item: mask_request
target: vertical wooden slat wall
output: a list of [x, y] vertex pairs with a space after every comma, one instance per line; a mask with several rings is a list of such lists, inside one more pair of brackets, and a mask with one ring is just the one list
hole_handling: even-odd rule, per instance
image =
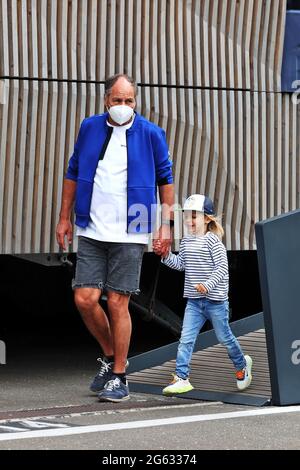
[[235, 0], [0, 0], [0, 253], [34, 253], [57, 252], [55, 229], [59, 210], [63, 176], [81, 120], [86, 116], [103, 111], [103, 82], [108, 75], [125, 71], [139, 81], [138, 111], [166, 129], [174, 166], [177, 199], [180, 204], [188, 194], [196, 192], [209, 194], [215, 201], [218, 213], [222, 215], [228, 249], [255, 249], [254, 222], [299, 207], [299, 161], [300, 107], [292, 103], [291, 96], [280, 92], [280, 78], [285, 22], [285, 0]]

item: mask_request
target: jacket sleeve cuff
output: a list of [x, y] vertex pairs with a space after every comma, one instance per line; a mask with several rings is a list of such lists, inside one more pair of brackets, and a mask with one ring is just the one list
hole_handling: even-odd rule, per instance
[[69, 172], [68, 171], [65, 175], [65, 179], [73, 180], [73, 181], [77, 182], [77, 176]]
[[169, 184], [173, 184], [173, 177], [171, 176], [167, 176], [169, 177], [165, 177], [157, 181], [157, 185], [160, 186]]

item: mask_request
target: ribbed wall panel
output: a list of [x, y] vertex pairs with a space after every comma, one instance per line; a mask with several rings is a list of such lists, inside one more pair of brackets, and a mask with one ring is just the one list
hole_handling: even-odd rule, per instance
[[141, 83], [237, 88], [248, 88], [267, 91], [280, 90], [280, 68], [285, 15], [285, 2], [281, 0], [263, 1], [257, 0], [69, 0], [1, 0], [1, 14], [0, 75], [11, 77], [51, 78], [75, 80], [103, 81], [109, 75], [121, 70], [133, 75]]
[[278, 0], [267, 2], [258, 0], [0, 0], [0, 253], [25, 253], [56, 252], [55, 229], [59, 210], [63, 176], [82, 118], [103, 111], [103, 80], [115, 72], [126, 72], [134, 76], [139, 83], [138, 110], [147, 118], [163, 127], [166, 131], [173, 161], [177, 200], [180, 204], [189, 193], [205, 192], [215, 200], [218, 213], [223, 216], [227, 249], [255, 249], [254, 225], [255, 221], [299, 207], [299, 183], [300, 115], [299, 106], [293, 105], [290, 95], [280, 93], [280, 77], [285, 21], [285, 2]]

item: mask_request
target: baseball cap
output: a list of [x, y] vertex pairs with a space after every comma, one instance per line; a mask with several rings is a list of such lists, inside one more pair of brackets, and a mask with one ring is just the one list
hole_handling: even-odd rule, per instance
[[203, 212], [208, 215], [214, 215], [214, 206], [212, 200], [208, 197], [204, 195], [196, 194], [192, 194], [194, 195], [189, 196], [186, 200], [183, 207], [183, 211], [188, 210], [192, 210], [196, 211]]

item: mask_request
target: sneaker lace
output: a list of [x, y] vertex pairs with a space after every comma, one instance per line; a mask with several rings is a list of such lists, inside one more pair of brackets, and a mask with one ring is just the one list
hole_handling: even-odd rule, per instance
[[97, 360], [97, 361], [101, 363], [101, 366], [99, 371], [97, 375], [101, 377], [106, 373], [108, 372], [111, 367], [109, 362], [108, 364], [104, 359], [103, 359], [99, 357]]
[[114, 378], [116, 379], [113, 379], [109, 381], [108, 382], [105, 386], [105, 389], [109, 391], [111, 391], [115, 389], [120, 387], [120, 379], [118, 378]]

